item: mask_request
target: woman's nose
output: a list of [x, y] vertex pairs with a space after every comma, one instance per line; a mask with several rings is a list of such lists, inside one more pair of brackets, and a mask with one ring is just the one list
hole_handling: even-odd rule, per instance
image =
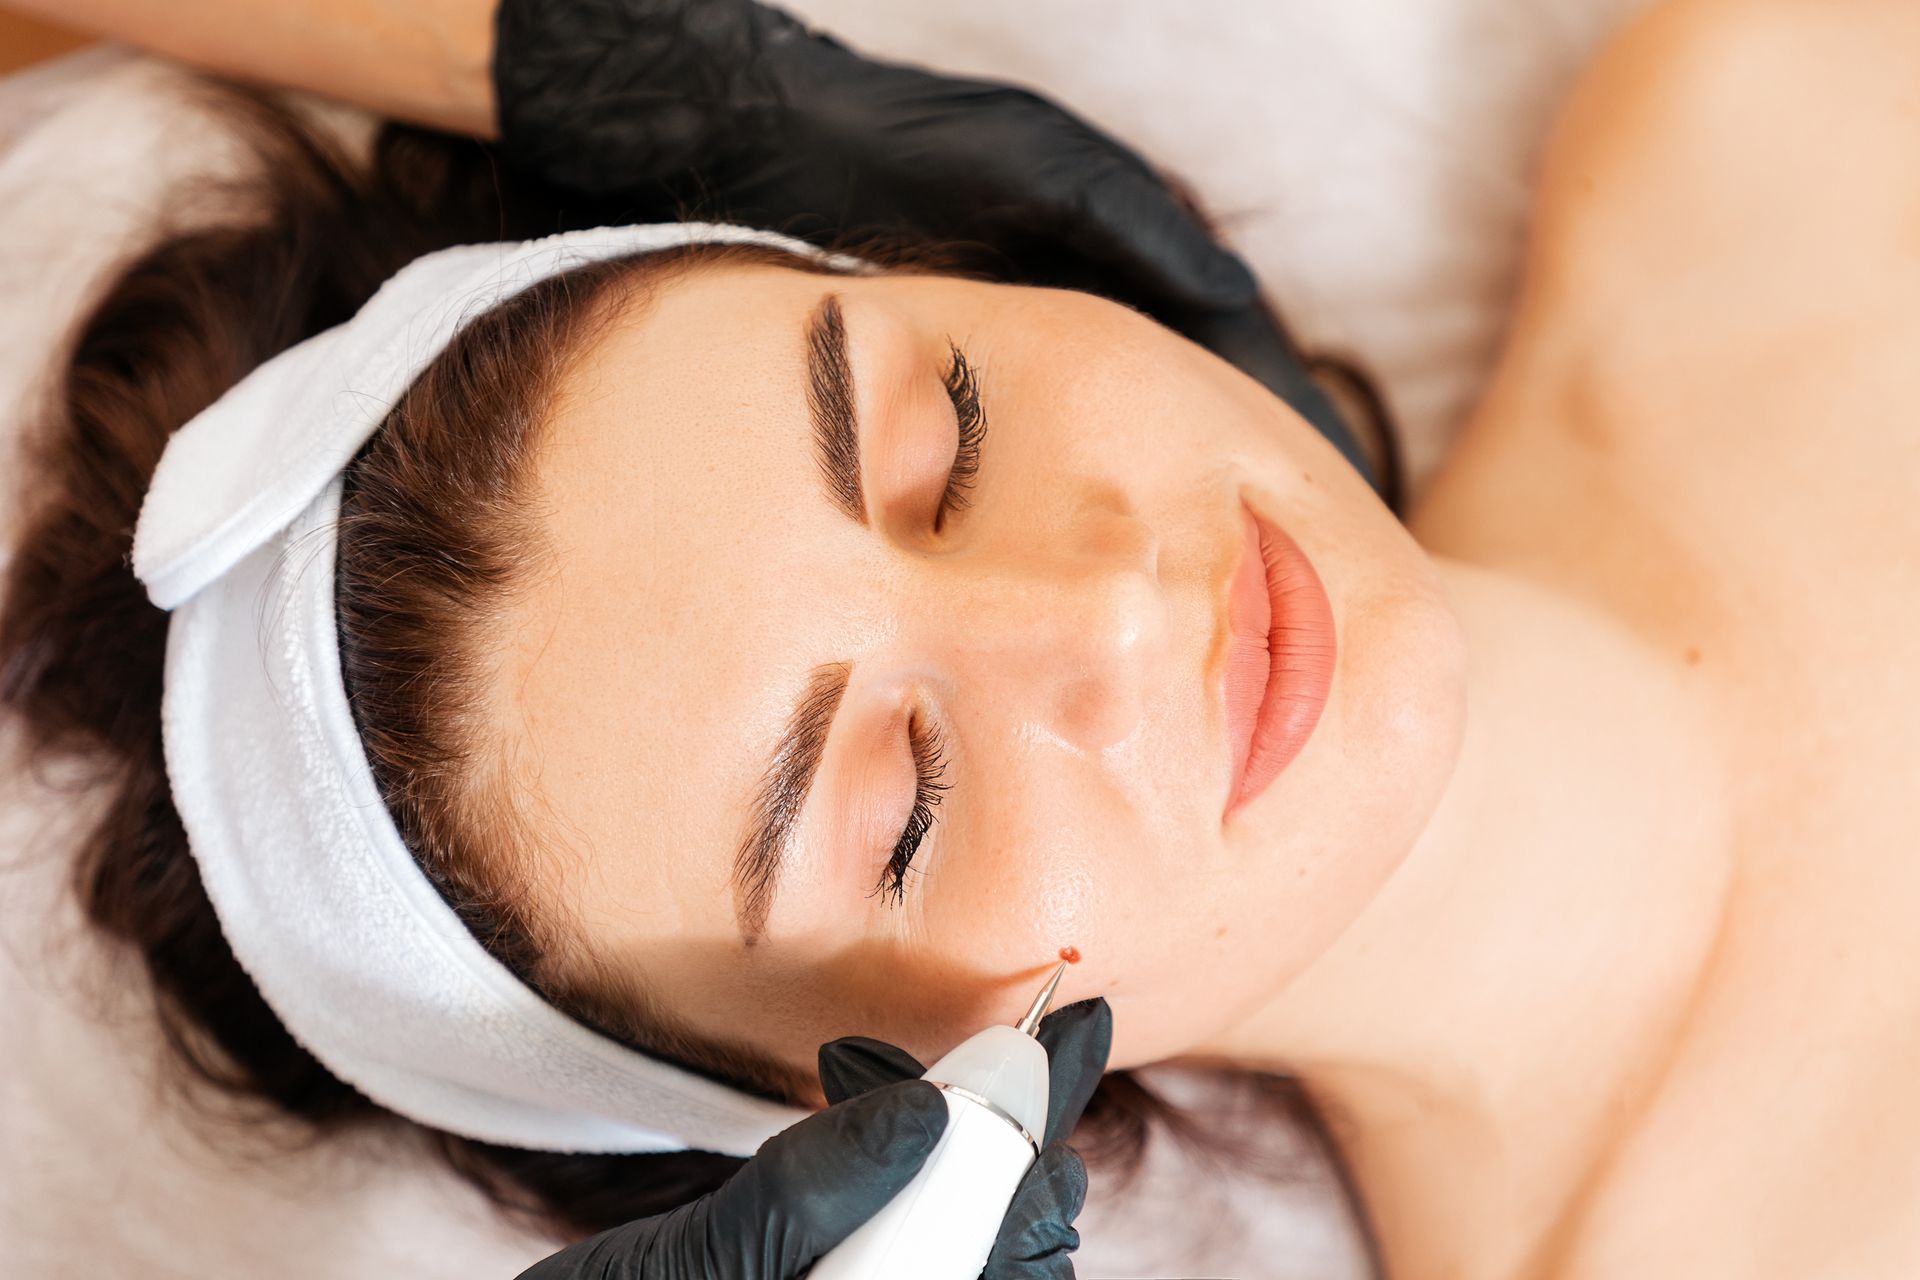
[[968, 696], [998, 699], [1002, 709], [1084, 750], [1098, 750], [1126, 739], [1140, 722], [1151, 690], [1167, 678], [1168, 609], [1158, 570], [1160, 543], [1157, 533], [1116, 494], [1094, 495], [1057, 521], [972, 549], [937, 564], [932, 593], [945, 603], [938, 642], [948, 649], [953, 677]]

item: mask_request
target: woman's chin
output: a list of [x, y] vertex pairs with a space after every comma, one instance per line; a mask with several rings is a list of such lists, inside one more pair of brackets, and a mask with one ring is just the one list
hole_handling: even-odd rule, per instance
[[[1115, 1063], [1224, 1058], [1270, 1069], [1284, 1058], [1284, 1045], [1270, 1043], [1268, 1010], [1371, 908], [1425, 831], [1457, 763], [1465, 726], [1466, 657], [1461, 627], [1436, 583], [1351, 604], [1339, 615], [1341, 652], [1327, 700], [1311, 735], [1288, 766], [1221, 827], [1223, 867], [1168, 931], [1181, 936], [1178, 951], [1159, 962], [1165, 968], [1134, 1002], [1115, 994]], [[1162, 899], [1163, 917], [1175, 910]]]

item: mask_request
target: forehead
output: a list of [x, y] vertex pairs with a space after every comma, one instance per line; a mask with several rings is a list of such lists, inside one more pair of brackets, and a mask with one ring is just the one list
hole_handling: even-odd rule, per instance
[[851, 283], [844, 278], [756, 265], [679, 273], [605, 328], [567, 371], [551, 409], [535, 464], [534, 503], [553, 553], [551, 571], [519, 593], [509, 610], [496, 699], [515, 774], [540, 818], [581, 855], [566, 867], [568, 901], [582, 904], [591, 929], [596, 901], [617, 901], [624, 928], [732, 929], [726, 876], [746, 796], [783, 715], [768, 688], [789, 687], [814, 660], [808, 634], [814, 620], [794, 584], [818, 581], [839, 530], [811, 475], [803, 325], [822, 295]]

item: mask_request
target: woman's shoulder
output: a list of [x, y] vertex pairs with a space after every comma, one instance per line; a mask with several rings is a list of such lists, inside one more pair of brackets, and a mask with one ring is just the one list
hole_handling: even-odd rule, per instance
[[1920, 372], [1909, 358], [1920, 334], [1920, 5], [1901, 0], [1665, 0], [1628, 25], [1591, 68], [1567, 103], [1547, 156], [1521, 314], [1539, 325], [1537, 372], [1556, 387], [1563, 418], [1601, 447], [1619, 447], [1654, 467], [1681, 468], [1717, 485], [1747, 479], [1763, 494], [1792, 481], [1804, 502], [1809, 477], [1829, 479], [1828, 498], [1858, 497], [1863, 487], [1920, 477], [1889, 475], [1883, 459], [1920, 409]]
[[1844, 278], [1847, 263], [1878, 264], [1897, 250], [1914, 266], [1915, 214], [1920, 211], [1920, 6], [1904, 0], [1662, 0], [1624, 27], [1580, 78], [1563, 106], [1543, 157], [1529, 273], [1536, 289], [1576, 297], [1588, 308], [1631, 306], [1653, 288], [1670, 297], [1721, 302], [1711, 291], [1732, 276], [1765, 275], [1781, 284], [1780, 297], [1857, 283]]
[[1920, 407], [1920, 196], [1920, 6], [1900, 0], [1663, 0], [1625, 26], [1585, 73], [1564, 106], [1542, 163], [1540, 200], [1513, 322], [1492, 382], [1426, 514], [1428, 525], [1479, 548], [1488, 499], [1525, 495], [1525, 508], [1499, 538], [1535, 547], [1563, 567], [1589, 566], [1602, 543], [1620, 550], [1622, 578], [1644, 593], [1647, 565], [1712, 566], [1673, 574], [1658, 600], [1663, 616], [1701, 608], [1715, 592], [1763, 602], [1777, 620], [1806, 615], [1806, 597], [1867, 600], [1866, 577], [1891, 571], [1920, 528], [1910, 497], [1920, 478], [1910, 445]]
[[1583, 75], [1564, 107], [1543, 157], [1538, 205], [1512, 326], [1495, 385], [1524, 420], [1497, 434], [1549, 432], [1662, 481], [1689, 474], [1731, 492], [1741, 481], [1773, 490], [1816, 467], [1834, 497], [1893, 479], [1880, 460], [1920, 408], [1920, 373], [1909, 357], [1920, 331], [1920, 4], [1890, 0], [1663, 0], [1629, 22]]

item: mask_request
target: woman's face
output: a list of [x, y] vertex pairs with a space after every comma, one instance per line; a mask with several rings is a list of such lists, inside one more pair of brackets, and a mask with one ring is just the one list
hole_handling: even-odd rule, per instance
[[[693, 1033], [749, 1043], [810, 1074], [819, 1043], [845, 1033], [882, 1037], [929, 1061], [984, 1025], [1017, 1018], [1066, 946], [1079, 949], [1054, 1004], [1104, 994], [1114, 1013], [1113, 1069], [1201, 1047], [1309, 964], [1364, 907], [1412, 844], [1453, 761], [1463, 700], [1460, 638], [1426, 556], [1364, 482], [1307, 423], [1238, 370], [1131, 310], [1087, 295], [914, 275], [844, 277], [738, 264], [676, 276], [606, 331], [566, 375], [537, 465], [540, 511], [553, 539], [554, 569], [513, 600], [495, 692], [497, 716], [530, 812], [565, 853], [538, 880], [602, 964], [635, 974]], [[1331, 606], [1336, 648], [1327, 700], [1303, 749], [1260, 793], [1227, 812], [1235, 759], [1224, 693], [1233, 589], [1251, 508], [1286, 532], [1309, 558]], [[974, 372], [984, 426], [971, 485], [943, 510], [962, 436], [951, 342]], [[898, 855], [925, 828], [897, 887]], [[833, 394], [843, 344], [847, 397]]]

